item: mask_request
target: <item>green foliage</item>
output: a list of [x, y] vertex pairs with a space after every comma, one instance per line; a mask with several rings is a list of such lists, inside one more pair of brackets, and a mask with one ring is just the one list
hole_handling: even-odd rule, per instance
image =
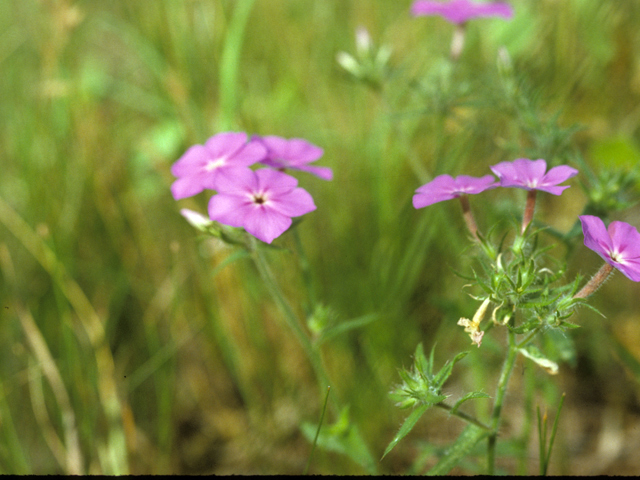
[[[456, 65], [447, 60], [452, 30], [441, 18], [415, 19], [408, 14], [409, 2], [281, 0], [260, 1], [70, 1], [7, 0], [0, 3], [0, 396], [0, 472], [14, 474], [300, 474], [312, 444], [300, 436], [298, 425], [318, 420], [323, 398], [311, 363], [289, 330], [282, 328], [281, 313], [251, 261], [244, 234], [234, 229], [207, 230], [199, 237], [179, 212], [183, 207], [205, 214], [205, 194], [176, 203], [170, 196], [171, 166], [187, 148], [226, 128], [307, 139], [325, 148], [321, 163], [334, 169], [334, 182], [314, 182], [301, 174], [298, 181], [311, 192], [319, 209], [297, 226], [311, 274], [303, 274], [294, 232], [284, 235], [274, 248], [261, 248], [303, 329], [312, 331], [313, 345], [334, 382], [325, 420], [332, 427], [343, 424], [343, 405], [350, 405], [348, 426], [317, 443], [345, 455], [316, 451], [310, 473], [403, 473], [415, 454], [400, 442], [381, 463], [377, 460], [398, 428], [397, 414], [387, 394], [401, 364], [420, 342], [457, 353], [469, 343], [454, 322], [472, 307], [450, 270], [470, 271], [461, 253], [467, 246], [455, 204], [418, 212], [410, 204], [413, 190], [439, 173], [481, 175], [495, 162], [525, 156], [578, 166], [591, 213], [618, 214], [638, 197], [637, 173], [629, 173], [638, 151], [637, 81], [640, 10], [634, 2], [514, 0], [514, 21], [470, 21], [465, 49]], [[542, 255], [532, 263], [494, 242], [506, 272], [492, 284], [478, 267], [478, 279], [506, 302], [496, 314], [502, 322], [516, 302], [531, 314], [521, 333], [543, 321], [569, 328], [568, 320], [548, 316], [554, 306], [575, 314], [571, 320], [584, 327], [605, 320], [569, 301], [573, 290], [559, 291], [549, 274], [533, 282], [530, 276], [553, 259]], [[596, 328], [582, 328], [575, 348], [546, 331], [539, 349], [562, 368], [567, 358], [597, 359], [593, 382], [607, 383], [611, 396], [633, 396]], [[540, 205], [564, 245], [571, 243], [565, 276], [588, 275], [597, 265], [580, 247], [580, 230], [570, 229], [583, 199], [577, 187], [569, 204], [550, 198]], [[592, 307], [607, 312], [607, 325], [637, 313], [636, 297], [621, 278], [613, 278]], [[353, 52], [354, 31], [362, 24], [371, 33], [371, 47], [359, 60], [358, 76], [374, 89], [352, 82], [335, 60], [339, 51]], [[488, 226], [518, 214], [518, 195], [505, 199], [488, 192], [491, 208], [478, 207], [478, 223]], [[495, 357], [473, 350], [468, 363], [481, 392], [496, 366]], [[615, 350], [625, 366], [637, 373], [637, 354], [626, 343]], [[461, 402], [482, 395], [470, 392], [453, 406], [453, 414], [485, 402]]]
[[473, 424], [467, 426], [462, 433], [447, 450], [445, 454], [431, 470], [429, 470], [428, 475], [445, 475], [450, 472], [452, 468], [456, 466], [469, 452], [474, 447], [488, 435], [487, 431], [482, 429]]

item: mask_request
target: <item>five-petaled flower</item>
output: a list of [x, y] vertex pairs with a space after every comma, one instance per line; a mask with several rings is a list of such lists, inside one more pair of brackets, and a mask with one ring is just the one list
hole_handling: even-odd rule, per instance
[[253, 136], [252, 140], [261, 144], [267, 149], [267, 155], [260, 163], [276, 169], [291, 169], [305, 171], [325, 180], [330, 180], [334, 177], [332, 171], [329, 167], [310, 166], [308, 164], [317, 160], [324, 154], [323, 149], [304, 140], [299, 138], [286, 139], [278, 136]]
[[171, 186], [172, 194], [176, 200], [196, 195], [206, 189], [216, 190], [216, 183], [219, 173], [231, 168], [246, 167], [264, 159], [267, 153], [265, 147], [259, 143], [253, 141], [247, 142], [247, 134], [243, 132], [224, 132], [209, 138], [204, 145], [195, 145], [189, 148], [179, 160], [172, 166], [171, 171], [177, 179]]
[[636, 228], [627, 223], [619, 221], [613, 221], [606, 229], [603, 221], [599, 217], [584, 215], [579, 217], [582, 224], [585, 246], [594, 251], [610, 265], [621, 271], [624, 275], [633, 281], [640, 282], [640, 234]]
[[443, 201], [460, 197], [467, 194], [477, 194], [483, 191], [494, 188], [499, 185], [495, 181], [494, 177], [490, 175], [486, 175], [482, 177], [474, 177], [463, 175], [458, 176], [454, 178], [445, 174], [435, 178], [430, 182], [418, 188], [413, 198], [413, 206], [416, 208], [422, 208]]
[[250, 234], [267, 243], [271, 242], [289, 228], [292, 222], [291, 218], [303, 215], [316, 209], [311, 195], [303, 189], [297, 187], [297, 179], [279, 171], [266, 168], [254, 171], [248, 168], [220, 172], [216, 184], [217, 194], [210, 199], [208, 210], [211, 219], [232, 227], [242, 227]]
[[513, 187], [528, 190], [539, 190], [556, 195], [560, 195], [568, 186], [557, 186], [562, 182], [578, 174], [577, 170], [568, 166], [559, 166], [551, 168], [547, 173], [546, 171], [547, 165], [544, 159], [532, 160], [522, 158], [511, 162], [502, 162], [496, 165], [489, 167], [500, 180], [500, 186], [505, 187]]
[[463, 24], [471, 19], [479, 17], [501, 17], [507, 19], [513, 18], [513, 9], [508, 3], [498, 2], [482, 3], [478, 3], [468, 0], [454, 0], [445, 3], [436, 1], [424, 0], [417, 0], [412, 4], [411, 13], [415, 16], [429, 16], [438, 15], [443, 17], [448, 21], [457, 25]]
[[455, 198], [459, 198], [462, 208], [463, 217], [467, 226], [474, 238], [479, 239], [478, 234], [478, 228], [471, 212], [467, 195], [480, 193], [483, 191], [497, 187], [494, 176], [488, 175], [479, 178], [462, 175], [454, 178], [445, 174], [435, 178], [430, 182], [418, 188], [413, 198], [413, 207], [420, 208], [443, 201]]

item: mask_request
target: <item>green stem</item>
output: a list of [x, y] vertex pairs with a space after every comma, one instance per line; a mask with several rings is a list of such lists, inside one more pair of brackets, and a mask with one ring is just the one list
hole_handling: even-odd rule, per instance
[[302, 347], [310, 362], [319, 383], [320, 391], [324, 391], [329, 385], [328, 375], [325, 370], [319, 353], [314, 347], [309, 337], [301, 325], [298, 318], [278, 285], [261, 249], [257, 248], [255, 241], [252, 237], [251, 249], [250, 253], [262, 279], [265, 283], [270, 293], [279, 307], [288, 326], [293, 332]]
[[307, 314], [311, 314], [317, 303], [317, 297], [313, 282], [313, 279], [310, 267], [309, 261], [306, 255], [302, 241], [300, 237], [298, 228], [294, 228], [292, 232], [298, 254], [299, 262], [303, 280], [306, 288], [308, 297]]
[[476, 425], [484, 430], [491, 431], [492, 427], [486, 424], [474, 417], [463, 412], [457, 411], [459, 410], [454, 411], [452, 406], [442, 402], [435, 405], [436, 406], [443, 409], [448, 411], [452, 415], [456, 416], [464, 420], [469, 423]]
[[498, 433], [498, 428], [500, 423], [501, 413], [509, 379], [513, 369], [517, 355], [517, 346], [515, 340], [515, 333], [508, 331], [508, 339], [509, 347], [507, 356], [504, 362], [497, 388], [494, 406], [491, 421], [492, 432], [488, 438], [488, 445], [487, 460], [488, 458], [487, 475], [494, 475], [496, 442]]

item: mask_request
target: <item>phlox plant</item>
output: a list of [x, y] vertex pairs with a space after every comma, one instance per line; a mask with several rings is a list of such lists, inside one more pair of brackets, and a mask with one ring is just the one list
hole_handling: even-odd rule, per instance
[[[598, 311], [586, 302], [616, 269], [633, 282], [640, 281], [640, 234], [633, 225], [615, 220], [606, 227], [603, 219], [611, 206], [602, 207], [613, 196], [604, 194], [596, 200], [597, 182], [593, 183], [588, 205], [575, 223], [582, 226], [584, 245], [605, 260], [601, 269], [586, 283], [581, 275], [566, 280], [567, 265], [555, 259], [546, 240], [552, 235], [568, 244], [576, 240], [575, 228], [562, 235], [535, 218], [537, 200], [542, 194], [560, 197], [580, 171], [553, 156], [545, 158], [518, 158], [495, 163], [483, 176], [440, 174], [416, 189], [411, 203], [416, 210], [441, 208], [435, 204], [451, 200], [459, 201], [470, 244], [466, 252], [473, 260], [467, 271], [456, 273], [467, 282], [464, 291], [477, 303], [476, 310], [457, 320], [458, 332], [469, 337], [472, 350], [455, 353], [439, 370], [435, 364], [435, 348], [426, 356], [421, 342], [416, 348], [412, 368], [400, 370], [401, 383], [392, 388], [391, 397], [398, 407], [412, 410], [382, 455], [383, 460], [412, 430], [430, 408], [439, 408], [468, 424], [457, 439], [440, 456], [428, 474], [446, 474], [482, 442], [487, 442], [482, 472], [496, 474], [497, 447], [504, 418], [503, 406], [516, 360], [521, 356], [551, 375], [558, 374], [560, 360], [546, 347], [559, 336], [563, 338], [579, 325], [572, 320], [581, 306]], [[207, 216], [183, 208], [182, 215], [200, 231], [237, 248], [251, 258], [280, 311], [285, 324], [293, 332], [311, 363], [321, 392], [331, 383], [320, 354], [318, 336], [332, 334], [324, 330], [322, 317], [327, 315], [320, 304], [306, 319], [298, 318], [263, 253], [268, 249], [280, 249], [278, 238], [291, 232], [297, 246], [302, 269], [306, 260], [298, 232], [302, 220], [324, 212], [307, 191], [298, 186], [296, 175], [305, 172], [325, 181], [334, 179], [330, 168], [310, 164], [323, 157], [323, 149], [300, 138], [289, 139], [273, 135], [253, 136], [243, 132], [219, 132], [200, 145], [191, 146], [170, 170], [176, 178], [170, 190], [177, 201], [209, 190], [215, 192], [208, 201]], [[474, 18], [509, 20], [515, 14], [508, 2], [477, 2], [466, 0], [443, 2], [417, 0], [410, 9], [412, 16], [440, 16], [455, 26], [449, 60], [453, 65], [460, 60], [467, 23]], [[485, 392], [486, 385], [466, 391], [453, 402], [446, 388], [446, 382], [465, 357], [481, 352], [489, 335], [499, 344], [504, 335], [502, 368], [492, 394]], [[316, 445], [346, 454], [364, 466], [369, 473], [377, 473], [376, 463], [357, 427], [348, 424], [348, 406], [337, 406], [338, 422], [321, 435], [323, 416], [318, 424], [303, 426], [304, 434]], [[340, 52], [335, 59], [353, 77], [378, 91], [389, 74], [390, 49], [383, 45], [377, 52], [367, 32], [361, 27], [356, 34], [356, 56]], [[494, 189], [506, 196], [511, 188], [528, 192], [514, 229], [480, 228], [471, 208], [484, 200], [483, 211], [492, 209], [483, 193]], [[538, 418], [540, 474], [548, 472], [563, 396], [547, 443], [547, 416]], [[491, 401], [490, 415], [483, 417], [470, 414], [464, 410], [471, 401]], [[339, 326], [341, 332], [363, 325], [361, 320]], [[328, 401], [327, 390], [324, 407], [336, 408], [337, 400]], [[502, 67], [509, 63], [503, 51]], [[509, 95], [516, 95], [516, 88], [511, 88]]]
[[[420, 344], [416, 350], [413, 370], [400, 372], [403, 383], [391, 392], [400, 408], [415, 408], [386, 450], [385, 455], [411, 430], [421, 416], [431, 407], [443, 408], [469, 424], [455, 443], [431, 470], [432, 474], [445, 474], [481, 440], [487, 439], [486, 473], [495, 474], [495, 455], [503, 403], [517, 355], [522, 355], [553, 375], [560, 370], [556, 360], [547, 355], [538, 339], [554, 330], [564, 333], [578, 326], [569, 321], [579, 306], [587, 306], [586, 299], [597, 290], [617, 268], [632, 281], [640, 281], [640, 232], [626, 222], [612, 222], [607, 230], [600, 218], [589, 215], [580, 216], [584, 234], [584, 245], [605, 259], [603, 267], [581, 288], [581, 277], [562, 285], [566, 265], [554, 265], [547, 257], [548, 247], [543, 247], [538, 238], [545, 230], [532, 225], [538, 191], [560, 196], [569, 186], [562, 183], [578, 174], [578, 170], [563, 164], [547, 170], [546, 160], [518, 159], [512, 162], [502, 162], [490, 168], [499, 180], [489, 175], [479, 178], [462, 175], [454, 178], [448, 175], [441, 175], [416, 190], [413, 200], [415, 208], [423, 208], [439, 202], [455, 198], [460, 200], [464, 219], [477, 252], [477, 260], [480, 270], [474, 269], [466, 278], [473, 298], [481, 302], [472, 319], [460, 318], [458, 323], [470, 337], [472, 344], [480, 348], [486, 331], [502, 329], [506, 330], [507, 342], [504, 361], [493, 400], [493, 408], [489, 419], [479, 419], [463, 413], [460, 408], [463, 403], [473, 399], [490, 397], [483, 391], [469, 391], [452, 404], [443, 389], [443, 384], [452, 372], [452, 367], [469, 352], [459, 353], [438, 372], [434, 373], [434, 354], [426, 358]], [[528, 191], [520, 226], [510, 235], [511, 243], [505, 244], [506, 235], [501, 236], [499, 244], [491, 240], [497, 233], [486, 236], [481, 233], [473, 217], [468, 197], [495, 188], [520, 188]], [[553, 438], [548, 448], [541, 444], [540, 470], [546, 474]]]

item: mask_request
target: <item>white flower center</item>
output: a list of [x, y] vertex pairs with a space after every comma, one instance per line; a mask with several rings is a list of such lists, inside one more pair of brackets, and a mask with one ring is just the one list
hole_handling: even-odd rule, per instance
[[259, 206], [264, 205], [269, 202], [267, 201], [269, 200], [268, 196], [266, 192], [255, 192], [250, 195], [251, 201], [254, 205]]
[[625, 263], [625, 259], [623, 254], [617, 251], [617, 249], [616, 249], [609, 251], [609, 256], [613, 261], [618, 263], [623, 264]]
[[204, 168], [207, 172], [210, 172], [218, 168], [226, 163], [226, 157], [221, 157], [214, 159], [210, 159], [207, 163]]

